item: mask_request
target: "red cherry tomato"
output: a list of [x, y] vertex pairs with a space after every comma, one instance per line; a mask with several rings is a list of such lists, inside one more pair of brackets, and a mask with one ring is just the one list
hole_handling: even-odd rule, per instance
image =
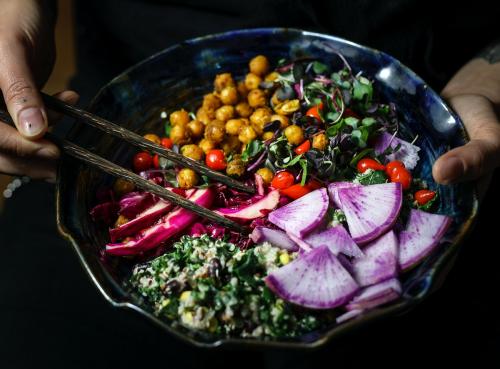
[[271, 186], [275, 188], [275, 189], [279, 189], [282, 190], [292, 186], [295, 181], [294, 177], [290, 172], [286, 171], [281, 171], [277, 173], [276, 174], [271, 182]]
[[140, 152], [134, 156], [133, 162], [133, 166], [136, 173], [141, 172], [147, 170], [151, 168], [153, 164], [153, 159], [151, 155], [149, 153], [145, 152]]
[[157, 154], [156, 153], [153, 157], [153, 164], [154, 168], [159, 169], [160, 167], [159, 159], [159, 155]]
[[309, 150], [311, 146], [311, 142], [308, 140], [305, 141], [297, 147], [295, 148], [294, 152], [298, 155], [302, 154], [308, 151], [310, 151]]
[[227, 166], [225, 155], [223, 151], [218, 149], [213, 149], [208, 152], [206, 156], [206, 165], [210, 168], [216, 170], [224, 170]]
[[424, 189], [417, 191], [414, 195], [414, 197], [417, 203], [421, 206], [426, 204], [430, 201], [436, 196], [436, 192], [431, 190]]
[[307, 116], [313, 117], [321, 121], [322, 119], [319, 111], [322, 110], [323, 110], [323, 104], [321, 101], [320, 103], [312, 107], [307, 110], [306, 115]]
[[386, 168], [385, 166], [375, 160], [371, 158], [364, 158], [360, 160], [359, 160], [357, 164], [357, 169], [359, 173], [363, 173], [367, 170], [369, 169], [376, 170], [385, 170]]
[[307, 185], [303, 186], [300, 184], [296, 184], [280, 191], [280, 193], [285, 195], [295, 200], [305, 195], [310, 192], [311, 192], [311, 190]]
[[410, 187], [412, 181], [412, 177], [411, 174], [406, 168], [402, 167], [398, 167], [394, 168], [390, 177], [391, 182], [397, 182], [401, 183], [403, 189], [406, 190]]
[[395, 169], [398, 168], [405, 168], [405, 166], [403, 162], [396, 160], [394, 161], [392, 161], [387, 164], [386, 164], [385, 168], [386, 174], [390, 177]]
[[311, 179], [307, 184], [307, 185], [310, 189], [312, 191], [320, 188], [324, 186], [318, 181], [314, 179]]
[[161, 146], [162, 146], [168, 149], [172, 149], [173, 145], [173, 143], [172, 139], [165, 137], [161, 139]]

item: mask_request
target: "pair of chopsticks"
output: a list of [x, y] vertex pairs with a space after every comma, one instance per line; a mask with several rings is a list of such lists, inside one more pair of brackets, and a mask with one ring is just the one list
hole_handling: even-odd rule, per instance
[[[206, 176], [215, 181], [223, 183], [233, 188], [250, 193], [255, 193], [254, 189], [232, 178], [210, 169], [201, 163], [188, 158], [145, 139], [141, 136], [120, 126], [86, 111], [67, 104], [51, 96], [42, 93], [42, 97], [47, 107], [52, 110], [67, 115], [93, 127], [97, 128], [108, 134], [121, 139], [144, 150], [153, 152], [182, 166], [193, 170]], [[75, 144], [48, 133], [44, 136], [59, 146], [62, 152], [104, 172], [131, 182], [138, 187], [161, 197], [193, 212], [200, 216], [240, 232], [247, 232], [246, 228], [241, 225], [210, 210], [200, 206], [148, 180]], [[14, 124], [8, 112], [0, 109], [0, 120], [13, 126]]]

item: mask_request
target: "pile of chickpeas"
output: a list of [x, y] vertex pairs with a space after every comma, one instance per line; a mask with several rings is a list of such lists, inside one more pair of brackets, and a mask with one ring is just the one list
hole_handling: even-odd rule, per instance
[[[206, 158], [209, 167], [209, 157], [213, 150], [222, 150], [224, 154], [223, 159], [230, 158], [224, 165], [219, 165], [218, 170], [224, 170], [228, 176], [240, 177], [246, 172], [245, 163], [240, 156], [246, 145], [255, 139], [268, 140], [273, 138], [274, 132], [263, 130], [267, 124], [276, 121], [284, 131], [285, 136], [292, 145], [299, 145], [304, 142], [304, 133], [301, 127], [290, 124], [289, 116], [300, 108], [300, 103], [299, 99], [287, 100], [280, 100], [274, 90], [260, 88], [262, 82], [274, 82], [280, 75], [276, 72], [270, 72], [270, 63], [264, 55], [258, 55], [249, 61], [249, 72], [243, 80], [237, 82], [229, 72], [216, 75], [214, 82], [214, 90], [203, 97], [202, 104], [196, 112], [196, 119], [191, 119], [190, 114], [183, 109], [172, 112], [169, 117], [171, 127], [170, 138], [174, 144], [179, 145], [181, 154], [194, 160], [201, 161]], [[196, 185], [199, 180], [197, 173], [187, 167], [178, 172], [177, 178], [180, 188], [190, 188]], [[257, 173], [261, 175], [265, 183], [269, 184], [272, 180], [274, 175], [269, 168], [260, 168]]]

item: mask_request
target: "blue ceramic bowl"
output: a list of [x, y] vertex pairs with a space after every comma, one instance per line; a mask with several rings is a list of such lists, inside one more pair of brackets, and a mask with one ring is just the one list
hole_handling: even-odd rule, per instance
[[[273, 63], [282, 58], [312, 57], [341, 66], [337, 53], [343, 54], [354, 70], [374, 79], [382, 100], [395, 103], [404, 125], [401, 135], [409, 137], [420, 136], [421, 158], [415, 174], [432, 184], [431, 168], [437, 157], [451, 147], [462, 145], [468, 140], [465, 131], [459, 119], [433, 90], [413, 72], [389, 55], [336, 37], [298, 30], [270, 28], [235, 31], [193, 39], [166, 49], [124, 72], [104, 87], [93, 100], [89, 110], [138, 133], [159, 131], [162, 110], [170, 111], [182, 107], [192, 107], [211, 88], [214, 75], [226, 70], [240, 77], [247, 70], [248, 60], [257, 54], [265, 54]], [[353, 320], [302, 336], [292, 340], [247, 340], [215, 337], [210, 335], [189, 331], [171, 322], [160, 320], [153, 315], [151, 307], [139, 296], [131, 290], [127, 282], [131, 269], [130, 263], [125, 260], [106, 261], [101, 254], [107, 239], [107, 232], [92, 222], [88, 212], [95, 203], [98, 189], [113, 182], [113, 178], [65, 157], [60, 169], [57, 197], [58, 224], [61, 232], [73, 245], [85, 269], [100, 292], [114, 306], [132, 309], [151, 320], [170, 333], [195, 345], [207, 347], [245, 345], [311, 348], [319, 346], [349, 330], [362, 326], [372, 320], [406, 312], [431, 293], [441, 282], [462, 240], [471, 227], [477, 211], [478, 201], [472, 185], [437, 186], [441, 200], [439, 212], [453, 216], [454, 222], [443, 245], [405, 278], [403, 297], [397, 303], [373, 310]], [[77, 125], [69, 134], [69, 139], [123, 166], [129, 165], [134, 149], [116, 139], [83, 125]]]

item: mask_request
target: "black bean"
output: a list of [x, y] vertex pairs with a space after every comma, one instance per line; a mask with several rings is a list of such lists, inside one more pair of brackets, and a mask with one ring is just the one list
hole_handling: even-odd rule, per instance
[[180, 282], [175, 279], [172, 279], [167, 282], [163, 288], [162, 292], [167, 295], [171, 294], [175, 294], [179, 292], [180, 292], [181, 288], [182, 287]]

